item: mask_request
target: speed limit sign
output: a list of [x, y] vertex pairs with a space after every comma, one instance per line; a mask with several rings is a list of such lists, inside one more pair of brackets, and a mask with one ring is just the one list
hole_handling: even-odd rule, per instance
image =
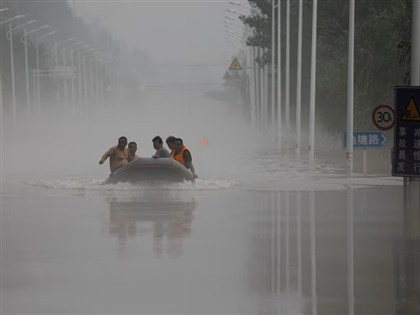
[[380, 105], [376, 107], [375, 107], [372, 113], [372, 119], [373, 123], [378, 129], [383, 130], [388, 130], [392, 128], [394, 126], [395, 122], [395, 114], [394, 110], [391, 106], [387, 105]]

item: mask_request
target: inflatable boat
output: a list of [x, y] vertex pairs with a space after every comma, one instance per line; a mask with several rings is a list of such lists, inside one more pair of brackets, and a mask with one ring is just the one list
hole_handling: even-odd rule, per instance
[[119, 182], [123, 182], [138, 183], [148, 181], [165, 181], [172, 182], [193, 181], [193, 174], [181, 164], [171, 158], [141, 158], [130, 162], [126, 165], [118, 169], [110, 175], [104, 184], [113, 184]]

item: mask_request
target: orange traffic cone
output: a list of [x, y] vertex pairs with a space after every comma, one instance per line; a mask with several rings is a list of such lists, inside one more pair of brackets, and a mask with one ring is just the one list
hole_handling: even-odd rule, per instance
[[206, 137], [202, 137], [200, 140], [200, 144], [203, 145], [208, 145], [209, 143], [208, 139]]

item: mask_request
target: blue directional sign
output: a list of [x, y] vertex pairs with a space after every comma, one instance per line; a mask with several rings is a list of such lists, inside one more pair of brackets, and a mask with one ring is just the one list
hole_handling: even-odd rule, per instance
[[395, 89], [395, 101], [396, 125], [394, 131], [394, 152], [392, 162], [392, 176], [401, 176], [420, 177], [420, 86], [397, 86]]
[[[387, 139], [383, 132], [379, 131], [353, 131], [353, 147], [356, 148], [370, 148], [381, 147], [386, 143]], [[347, 144], [347, 133], [345, 130], [343, 133], [343, 147], [346, 148]]]

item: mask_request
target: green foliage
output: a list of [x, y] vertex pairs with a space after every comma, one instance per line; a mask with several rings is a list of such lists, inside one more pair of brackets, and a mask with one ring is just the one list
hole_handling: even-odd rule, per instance
[[[248, 37], [247, 41], [247, 45], [256, 47], [265, 48], [271, 48], [271, 26], [272, 6], [270, 0], [249, 0], [249, 2], [254, 11], [254, 14], [247, 16], [241, 16], [239, 17], [245, 25], [251, 29], [252, 34]], [[270, 52], [266, 52], [261, 58], [257, 58], [257, 62], [262, 66], [270, 62], [271, 56]]]
[[[407, 79], [410, 63], [408, 43], [410, 42], [411, 8], [411, 2], [407, 0], [373, 0], [369, 1], [357, 1], [355, 8], [355, 39], [354, 62], [354, 129], [367, 129], [372, 128], [370, 118], [372, 109], [379, 104], [393, 104], [394, 85], [408, 84]], [[348, 6], [343, 9], [341, 1], [328, 0], [319, 3], [319, 7], [317, 75], [317, 104], [318, 116], [330, 132], [340, 132], [346, 124], [347, 91], [348, 19]]]
[[[355, 2], [354, 100], [355, 116], [355, 128], [360, 129], [370, 128], [370, 113], [377, 104], [393, 104], [394, 85], [409, 84], [411, 40], [411, 0], [365, 0]], [[317, 34], [317, 80], [316, 95], [317, 117], [331, 133], [340, 133], [346, 125], [348, 48], [349, 8], [349, 1], [324, 0], [318, 1]], [[271, 0], [262, 1], [256, 0], [248, 0], [251, 6], [261, 13], [243, 17], [242, 22], [251, 28], [252, 34], [248, 39], [248, 45], [271, 49]], [[309, 87], [311, 38], [312, 0], [304, 0], [302, 79], [302, 101], [308, 100]], [[297, 0], [291, 0], [290, 18], [291, 44], [291, 91], [295, 91], [295, 67], [297, 16]], [[285, 34], [285, 1], [282, 1], [282, 41], [284, 50]], [[270, 62], [270, 50], [261, 63]]]

